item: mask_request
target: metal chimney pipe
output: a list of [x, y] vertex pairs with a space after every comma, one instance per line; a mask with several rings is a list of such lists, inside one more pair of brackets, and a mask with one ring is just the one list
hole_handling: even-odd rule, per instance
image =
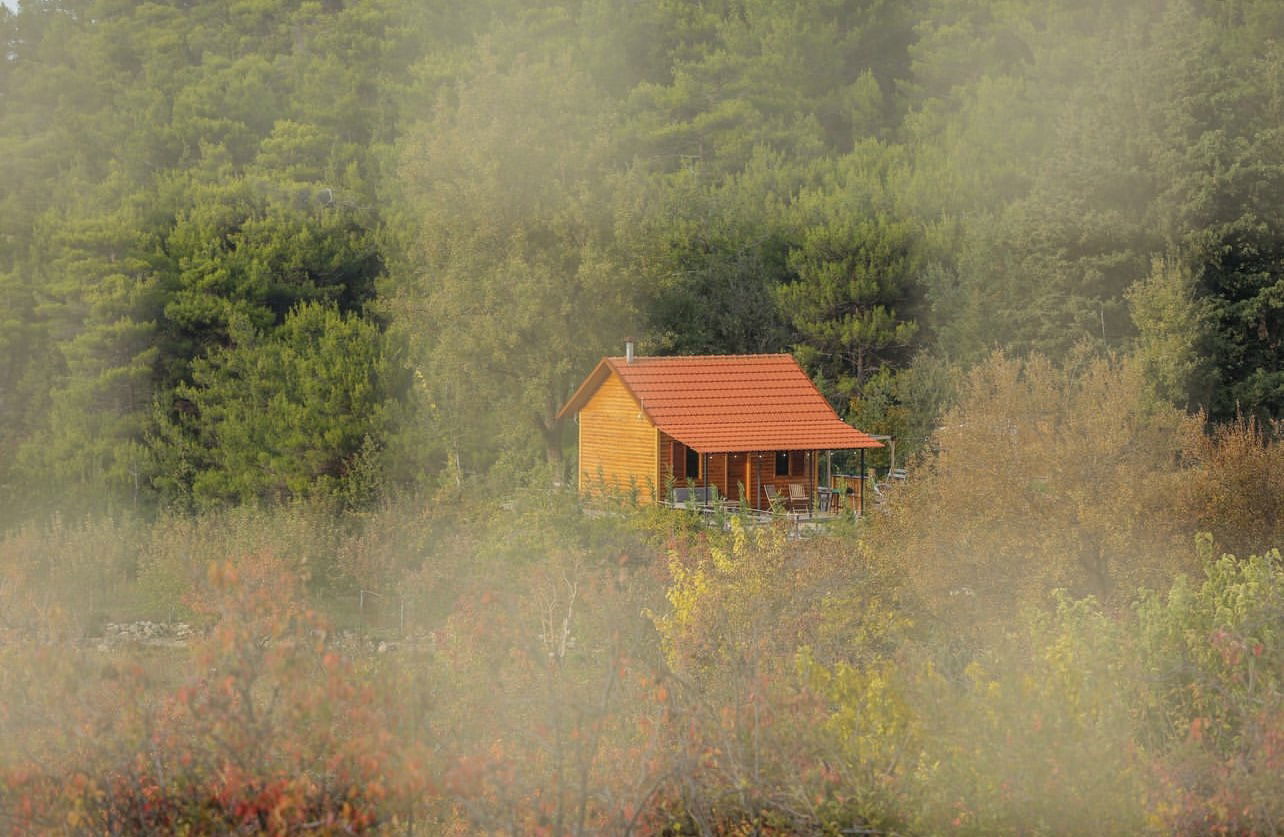
[[626, 364], [632, 364], [635, 356], [635, 346], [633, 338], [627, 338], [625, 345], [625, 354]]

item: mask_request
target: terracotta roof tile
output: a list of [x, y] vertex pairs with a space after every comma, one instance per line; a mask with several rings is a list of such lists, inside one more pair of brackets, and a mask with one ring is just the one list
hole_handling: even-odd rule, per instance
[[635, 357], [631, 364], [622, 357], [605, 358], [558, 415], [579, 410], [610, 372], [615, 372], [659, 429], [699, 452], [731, 452], [785, 449], [846, 449], [882, 447], [881, 443], [842, 421], [790, 354]]

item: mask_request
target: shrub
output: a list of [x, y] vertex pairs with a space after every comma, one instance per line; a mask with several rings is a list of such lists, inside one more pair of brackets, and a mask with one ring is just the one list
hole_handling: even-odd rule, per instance
[[[0, 782], [0, 809], [9, 812], [14, 831], [78, 830], [100, 833], [253, 829], [279, 833], [300, 828], [358, 830], [412, 814], [430, 790], [432, 770], [427, 751], [417, 742], [394, 739], [395, 692], [379, 692], [356, 665], [328, 643], [324, 622], [304, 604], [297, 578], [282, 561], [265, 552], [214, 565], [191, 607], [212, 620], [211, 630], [190, 651], [188, 674], [175, 684], [144, 657], [125, 655], [97, 665], [84, 654], [50, 655], [20, 646], [10, 650], [5, 669], [13, 672], [0, 705], [26, 707], [26, 714], [4, 716], [10, 748], [5, 754]], [[59, 688], [39, 701], [36, 686], [52, 679]]]
[[1284, 528], [1284, 450], [1276, 440], [1280, 428], [1273, 426], [1264, 429], [1254, 418], [1240, 418], [1205, 433], [1192, 426], [1185, 436], [1183, 456], [1188, 467], [1181, 491], [1176, 498], [1179, 510], [1202, 531], [1211, 532], [1221, 547], [1243, 555], [1279, 544]]
[[944, 635], [960, 636], [1013, 624], [1024, 608], [1047, 606], [1049, 591], [1062, 587], [1076, 596], [1093, 595], [1110, 607], [1124, 604], [1140, 584], [1165, 585], [1178, 571], [1191, 567], [1178, 543], [1191, 531], [1173, 501], [1182, 478], [1178, 465], [1181, 435], [1196, 421], [1149, 398], [1136, 370], [1111, 358], [1077, 358], [1060, 368], [1037, 356], [1022, 361], [997, 354], [971, 372], [957, 407], [948, 413], [936, 435], [939, 456], [920, 459], [908, 484], [897, 488], [885, 514], [873, 514], [868, 548], [879, 560], [894, 563]]

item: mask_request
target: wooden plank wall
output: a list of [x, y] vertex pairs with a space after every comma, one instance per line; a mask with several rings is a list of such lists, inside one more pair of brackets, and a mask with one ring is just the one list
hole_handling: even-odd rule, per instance
[[[670, 436], [662, 431], [658, 431], [658, 445], [659, 457], [657, 473], [657, 483], [661, 492], [665, 491], [670, 486], [682, 485], [686, 483], [684, 459], [679, 461], [675, 469], [673, 460], [675, 440]], [[682, 447], [678, 455], [683, 456], [686, 447]]]
[[790, 451], [790, 476], [775, 476], [775, 450], [755, 454], [754, 469], [754, 499], [755, 507], [765, 507], [765, 500], [762, 485], [773, 485], [783, 498], [788, 498], [789, 483], [800, 483], [804, 485], [809, 497], [814, 498], [816, 486], [817, 466], [821, 453], [816, 451]]
[[[700, 461], [707, 464], [707, 485], [716, 488], [722, 498], [740, 499], [739, 484], [744, 481], [744, 454], [711, 454], [707, 456], [700, 455]], [[682, 462], [673, 463], [675, 439], [660, 431], [660, 468], [659, 483], [662, 488], [667, 485], [686, 485], [689, 480]], [[706, 475], [702, 472], [698, 477], [691, 475], [691, 482], [698, 486], [706, 485]], [[686, 448], [680, 445], [677, 454], [684, 457]]]
[[685, 481], [684, 462], [679, 462], [675, 470], [673, 459], [673, 448], [675, 441], [667, 434], [662, 431], [658, 431], [658, 447], [659, 457], [657, 479], [662, 491], [671, 481], [675, 484], [681, 483]]
[[641, 504], [653, 502], [657, 488], [656, 477], [659, 472], [658, 430], [642, 412], [640, 406], [613, 372], [579, 412], [579, 488], [581, 494], [594, 494], [609, 491], [633, 494]]
[[[820, 452], [810, 451], [790, 451], [790, 476], [775, 477], [775, 451], [750, 453], [713, 454], [708, 457], [708, 484], [717, 487], [720, 496], [740, 500], [742, 484], [754, 508], [766, 508], [762, 484], [773, 484], [782, 496], [787, 496], [789, 483], [802, 483], [810, 496], [814, 497], [817, 481]], [[671, 482], [686, 484], [684, 479], [675, 480], [672, 465], [673, 438], [660, 432], [660, 473], [658, 484], [663, 487]], [[746, 484], [746, 459], [752, 459], [752, 473], [750, 483]], [[696, 485], [705, 485], [704, 475], [694, 481]]]

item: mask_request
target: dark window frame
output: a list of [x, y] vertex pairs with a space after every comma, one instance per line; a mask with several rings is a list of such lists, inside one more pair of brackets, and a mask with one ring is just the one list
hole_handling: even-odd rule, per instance
[[700, 467], [702, 458], [698, 452], [687, 446], [685, 458], [685, 479], [700, 479], [701, 473]]
[[776, 477], [786, 477], [791, 476], [791, 468], [792, 458], [789, 451], [775, 451], [775, 467], [774, 472]]

